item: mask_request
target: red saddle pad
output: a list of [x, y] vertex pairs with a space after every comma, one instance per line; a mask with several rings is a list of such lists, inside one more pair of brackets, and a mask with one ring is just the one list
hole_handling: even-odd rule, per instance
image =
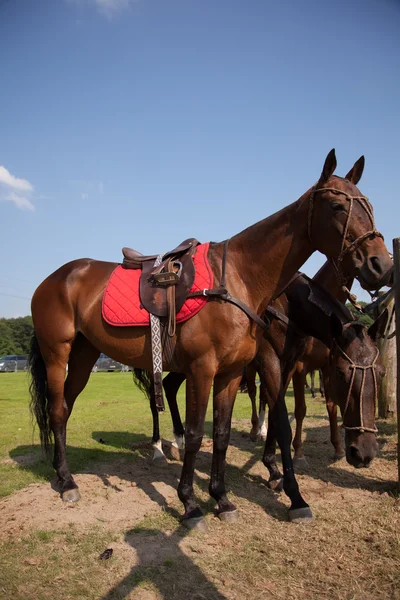
[[[102, 314], [105, 321], [109, 324], [115, 326], [150, 326], [150, 319], [148, 311], [140, 305], [139, 284], [141, 270], [131, 270], [118, 265], [112, 273], [108, 282], [103, 296], [102, 307]], [[195, 269], [195, 280], [191, 292], [213, 288], [213, 274], [208, 259], [209, 242], [198, 246], [193, 258]], [[177, 323], [184, 322], [200, 311], [206, 303], [208, 299], [205, 295], [187, 299], [182, 308], [177, 314]]]

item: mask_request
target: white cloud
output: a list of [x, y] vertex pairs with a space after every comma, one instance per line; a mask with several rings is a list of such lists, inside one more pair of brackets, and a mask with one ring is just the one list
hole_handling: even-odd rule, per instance
[[85, 193], [81, 193], [81, 199], [85, 200], [89, 198], [89, 194]]
[[[26, 196], [26, 194], [30, 194], [33, 190], [33, 185], [28, 181], [24, 179], [16, 177], [9, 172], [4, 166], [0, 165], [0, 189], [5, 187], [6, 195], [0, 195], [0, 200], [11, 201], [18, 209], [25, 210], [34, 211], [35, 207], [32, 203]], [[21, 196], [21, 192], [25, 194]]]
[[104, 186], [102, 182], [99, 182], [98, 186], [98, 190], [100, 194], [103, 194], [104, 192]]
[[20, 191], [32, 191], [33, 187], [31, 183], [27, 180], [18, 178], [12, 175], [4, 166], [0, 165], [0, 183], [7, 186]]
[[98, 12], [107, 18], [110, 19], [121, 11], [126, 9], [135, 2], [138, 0], [67, 0], [67, 2], [72, 3], [76, 5], [83, 5], [88, 3], [96, 6]]
[[30, 200], [14, 192], [10, 192], [5, 198], [6, 201], [10, 201], [14, 203], [16, 207], [22, 210], [26, 210], [33, 211], [35, 210], [35, 206], [30, 202]]

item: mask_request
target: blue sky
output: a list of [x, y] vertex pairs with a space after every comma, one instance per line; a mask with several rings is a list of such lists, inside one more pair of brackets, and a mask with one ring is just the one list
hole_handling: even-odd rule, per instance
[[[201, 0], [0, 0], [0, 226], [2, 257], [0, 264], [0, 318], [29, 314], [32, 291], [50, 272], [72, 259], [86, 256], [118, 262], [121, 247], [127, 245], [146, 253], [161, 252], [192, 235], [203, 241], [224, 239], [297, 199], [318, 177], [328, 150], [336, 148], [339, 175], [345, 175], [359, 155], [366, 155], [366, 168], [359, 187], [374, 204], [377, 225], [390, 247], [392, 238], [400, 235], [398, 195], [400, 112], [400, 2], [396, 0]], [[304, 269], [312, 276], [325, 259], [315, 254]]]

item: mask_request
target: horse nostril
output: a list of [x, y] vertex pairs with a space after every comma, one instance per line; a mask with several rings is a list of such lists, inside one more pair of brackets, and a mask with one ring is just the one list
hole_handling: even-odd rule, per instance
[[350, 446], [349, 450], [349, 454], [348, 461], [351, 464], [356, 467], [360, 467], [363, 463], [363, 459], [358, 448], [354, 446]]
[[383, 275], [383, 271], [381, 263], [379, 257], [375, 256], [374, 256], [370, 258], [370, 260], [373, 270], [379, 274], [379, 275]]

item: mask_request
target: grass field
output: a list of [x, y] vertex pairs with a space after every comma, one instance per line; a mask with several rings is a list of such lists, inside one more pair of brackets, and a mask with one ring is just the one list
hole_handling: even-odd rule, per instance
[[[0, 375], [0, 598], [45, 600], [61, 593], [64, 599], [78, 599], [197, 600], [222, 600], [271, 598], [344, 599], [400, 598], [400, 505], [395, 493], [396, 464], [395, 423], [379, 423], [381, 454], [370, 469], [355, 471], [343, 460], [333, 464], [324, 406], [320, 399], [308, 400], [308, 418], [305, 425], [305, 450], [310, 466], [298, 476], [299, 484], [317, 519], [309, 528], [287, 523], [287, 499], [265, 488], [266, 472], [260, 461], [262, 446], [249, 442], [250, 408], [247, 395], [239, 394], [235, 405], [231, 445], [228, 454], [227, 481], [232, 491], [230, 495], [240, 510], [240, 520], [234, 524], [221, 523], [214, 515], [214, 504], [207, 494], [211, 445], [206, 439], [197, 463], [196, 494], [207, 518], [207, 532], [187, 531], [178, 521], [182, 508], [175, 491], [182, 463], [169, 460], [167, 465], [154, 464], [150, 456], [151, 415], [146, 401], [132, 383], [131, 373], [95, 373], [78, 399], [68, 426], [68, 461], [82, 492], [82, 499], [75, 507], [64, 506], [54, 488], [54, 471], [41, 455], [37, 430], [32, 434], [26, 374], [13, 373]], [[173, 439], [169, 412], [161, 416], [162, 438]], [[114, 548], [111, 560], [101, 561], [98, 556], [108, 547]], [[211, 436], [211, 405], [207, 416], [206, 433]], [[288, 410], [293, 411], [291, 393], [287, 394]], [[183, 410], [183, 388], [179, 398]]]

